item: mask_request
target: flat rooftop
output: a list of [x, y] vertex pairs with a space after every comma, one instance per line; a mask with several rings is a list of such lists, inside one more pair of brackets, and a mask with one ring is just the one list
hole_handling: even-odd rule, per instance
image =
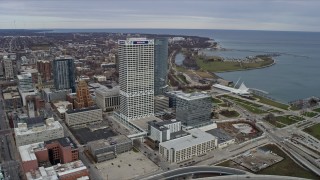
[[70, 109], [65, 112], [68, 114], [70, 114], [75, 113], [88, 111], [100, 109], [98, 106], [92, 106], [90, 107], [78, 109]]
[[218, 138], [218, 144], [226, 142], [230, 140], [235, 139], [226, 132], [222, 129], [216, 128], [217, 129], [213, 129], [206, 131], [206, 132]]
[[22, 161], [30, 161], [35, 160], [37, 159], [35, 155], [35, 149], [42, 150], [40, 149], [45, 149], [44, 144], [43, 142], [37, 142], [39, 143], [27, 144], [29, 145], [19, 146], [18, 148], [21, 158]]
[[87, 145], [87, 146], [91, 146], [91, 148], [98, 149], [104, 148], [104, 147], [116, 144], [122, 144], [120, 143], [130, 142], [131, 140], [131, 139], [124, 135], [120, 135], [116, 136], [110, 137], [106, 139], [102, 139], [94, 141], [89, 142]]
[[134, 179], [145, 174], [150, 174], [161, 169], [153, 162], [140, 152], [129, 151], [129, 152], [122, 153], [117, 155], [117, 158], [99, 163], [96, 163], [95, 165], [103, 177], [108, 177], [108, 180], [117, 180]]
[[192, 100], [206, 98], [211, 97], [208, 94], [199, 92], [189, 93], [185, 93], [181, 91], [171, 91], [166, 93], [171, 96], [173, 96], [179, 97], [179, 98], [187, 100]]
[[157, 122], [162, 122], [162, 120], [154, 116], [149, 116], [151, 117], [146, 117], [133, 120], [129, 121], [133, 124], [141, 128], [142, 129], [147, 131], [148, 129], [148, 122], [152, 121]]
[[17, 92], [11, 92], [13, 93], [7, 92], [9, 93], [3, 93], [3, 99], [6, 100], [17, 98], [20, 98], [20, 94]]
[[76, 142], [75, 144], [72, 139], [69, 137], [62, 137], [64, 138], [52, 139], [54, 140], [45, 141], [45, 144], [49, 144], [57, 142], [62, 146], [65, 147], [71, 146], [73, 148], [77, 148]]
[[165, 127], [165, 125], [167, 125], [177, 123], [181, 121], [174, 119], [170, 119], [172, 120], [168, 120], [160, 121], [154, 120], [150, 122], [149, 120], [148, 124], [149, 124], [155, 128], [159, 130], [164, 130], [169, 128]]
[[80, 159], [76, 161], [64, 164], [58, 164], [54, 166], [53, 167], [56, 172], [58, 176], [59, 177], [60, 177], [67, 174], [73, 173], [79, 171], [86, 170], [87, 168]]
[[75, 129], [71, 129], [72, 132], [75, 137], [76, 137], [80, 144], [86, 144], [91, 141], [94, 141], [102, 139], [106, 139], [110, 137], [113, 137], [117, 135], [112, 129], [108, 128], [99, 129], [94, 131], [92, 131], [88, 128], [87, 127], [85, 128]]
[[191, 134], [180, 138], [175, 139], [161, 143], [159, 144], [167, 149], [171, 149], [171, 148], [175, 149], [175, 151], [183, 149], [205, 142], [212, 140], [217, 139], [216, 137], [208, 133], [202, 131], [198, 129], [194, 129], [187, 131]]
[[105, 96], [118, 96], [120, 91], [120, 87], [118, 86], [111, 86], [113, 85], [107, 86], [102, 85], [94, 91], [97, 91], [95, 92], [101, 94]]

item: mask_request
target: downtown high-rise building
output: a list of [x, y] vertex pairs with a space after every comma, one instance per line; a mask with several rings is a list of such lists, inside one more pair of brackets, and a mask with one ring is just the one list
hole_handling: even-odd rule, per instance
[[168, 38], [162, 37], [164, 38], [157, 38], [155, 39], [154, 52], [154, 94], [157, 95], [162, 95], [166, 90], [167, 85], [168, 65]]
[[73, 93], [74, 91], [75, 93], [75, 69], [74, 60], [71, 58], [58, 58], [53, 61], [53, 67], [54, 85], [56, 90], [69, 89], [71, 89]]
[[14, 78], [13, 63], [11, 59], [7, 58], [6, 57], [3, 61], [4, 70], [5, 74], [5, 78], [8, 79], [12, 79]]
[[154, 40], [150, 40], [145, 38], [129, 38], [126, 40], [119, 40], [118, 45], [119, 74], [120, 94], [120, 118], [121, 118], [127, 121], [150, 116], [154, 115]]
[[74, 102], [75, 108], [75, 109], [79, 109], [92, 106], [94, 105], [94, 101], [93, 101], [89, 92], [89, 89], [87, 84], [84, 80], [80, 80], [82, 81], [79, 81], [76, 92], [76, 98]]
[[41, 76], [42, 80], [46, 82], [46, 81], [50, 81], [51, 79], [51, 71], [52, 73], [51, 66], [51, 62], [49, 61], [42, 60], [38, 60], [37, 63], [37, 69]]

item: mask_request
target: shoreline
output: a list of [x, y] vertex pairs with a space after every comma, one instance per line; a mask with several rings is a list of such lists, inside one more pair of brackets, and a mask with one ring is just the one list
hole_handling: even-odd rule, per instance
[[261, 69], [265, 68], [270, 67], [276, 64], [276, 60], [273, 59], [273, 62], [271, 64], [259, 67], [251, 68], [244, 69], [234, 70], [219, 71], [213, 72], [209, 72], [212, 73], [225, 73], [232, 72], [245, 71], [250, 70]]

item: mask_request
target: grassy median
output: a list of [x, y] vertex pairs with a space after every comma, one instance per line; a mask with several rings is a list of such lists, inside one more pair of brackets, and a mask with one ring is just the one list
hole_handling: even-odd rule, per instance
[[315, 124], [317, 125], [314, 125], [303, 130], [305, 132], [320, 140], [320, 124]]
[[255, 95], [253, 96], [258, 99], [259, 102], [265, 104], [279, 108], [284, 110], [288, 110], [289, 106], [290, 105], [288, 105], [275, 101], [272, 100], [261, 96]]

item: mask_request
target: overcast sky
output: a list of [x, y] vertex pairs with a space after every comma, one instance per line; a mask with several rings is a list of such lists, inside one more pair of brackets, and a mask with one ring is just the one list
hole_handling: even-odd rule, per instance
[[240, 29], [263, 30], [315, 31], [320, 31], [320, 0], [219, 0], [117, 0], [12, 0], [0, 0], [0, 28], [23, 28], [27, 29], [46, 28], [164, 28], [177, 29], [181, 28], [186, 29]]

